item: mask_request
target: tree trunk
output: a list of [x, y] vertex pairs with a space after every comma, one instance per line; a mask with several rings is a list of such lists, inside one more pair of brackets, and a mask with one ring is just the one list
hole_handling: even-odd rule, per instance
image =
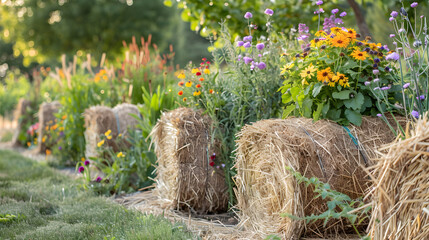
[[371, 36], [371, 34], [368, 26], [365, 20], [365, 17], [361, 10], [361, 9], [358, 3], [357, 4], [355, 0], [347, 0], [348, 3], [353, 10], [355, 14], [356, 21], [361, 35], [362, 37]]

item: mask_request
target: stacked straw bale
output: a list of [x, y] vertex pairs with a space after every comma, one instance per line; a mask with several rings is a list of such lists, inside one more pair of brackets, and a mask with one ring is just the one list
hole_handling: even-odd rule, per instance
[[32, 118], [28, 115], [27, 111], [31, 108], [31, 101], [26, 99], [20, 98], [16, 109], [14, 113], [14, 119], [18, 121], [17, 127], [12, 139], [12, 145], [15, 146], [20, 146], [19, 139], [18, 140], [21, 131], [23, 127], [24, 126], [30, 122], [31, 122]]
[[368, 198], [372, 199], [372, 214], [370, 222], [370, 233], [371, 239], [378, 240], [388, 239], [393, 240], [425, 240], [429, 239], [429, 122], [427, 117], [417, 121], [411, 131], [404, 140], [399, 138], [392, 143], [383, 147], [387, 152], [377, 159], [372, 169], [373, 183], [374, 188], [368, 193]]
[[53, 141], [47, 141], [43, 142], [42, 139], [44, 137], [49, 138], [49, 133], [46, 129], [56, 124], [57, 119], [56, 118], [55, 114], [57, 114], [62, 106], [59, 102], [55, 101], [54, 102], [48, 103], [46, 102], [41, 105], [39, 109], [38, 115], [39, 121], [38, 137], [37, 146], [37, 152], [41, 153], [45, 153], [47, 149], [49, 149], [53, 146], [49, 146], [49, 142], [53, 143], [51, 142]]
[[209, 117], [191, 109], [185, 108], [180, 108], [163, 114], [151, 133], [155, 146], [155, 150], [158, 161], [155, 192], [160, 198], [169, 202], [167, 207], [199, 213], [212, 213], [223, 212], [227, 210], [228, 199], [227, 188], [223, 169], [216, 168], [209, 165], [209, 155], [215, 153], [219, 156], [218, 150], [220, 145], [217, 143], [212, 144], [211, 128], [212, 122]]
[[109, 130], [111, 130], [111, 139], [106, 141], [107, 145], [113, 148], [114, 151], [118, 151], [120, 147], [126, 146], [129, 147], [129, 143], [126, 141], [118, 142], [117, 138], [120, 133], [125, 137], [129, 130], [135, 129], [138, 122], [131, 114], [139, 116], [139, 109], [134, 105], [125, 103], [115, 106], [113, 109], [105, 106], [93, 106], [85, 110], [84, 115], [86, 131], [84, 132], [86, 144], [85, 154], [87, 158], [97, 156], [97, 145], [100, 140], [100, 135], [104, 134]]
[[237, 145], [236, 180], [237, 187], [236, 192], [240, 221], [240, 225], [264, 238], [270, 234], [278, 234], [284, 239], [298, 239], [302, 236], [325, 236], [329, 234], [343, 234], [348, 232], [350, 228], [346, 220], [330, 220], [325, 228], [322, 221], [306, 224], [302, 221], [279, 216], [283, 213], [288, 213], [298, 217], [308, 216], [312, 214], [317, 215], [327, 210], [326, 202], [320, 198], [314, 199], [315, 195], [311, 186], [307, 188], [302, 184], [298, 184], [286, 167], [290, 167], [307, 177], [318, 177], [321, 181], [329, 183], [332, 189], [347, 194], [353, 199], [363, 196], [370, 183], [368, 176], [364, 169], [375, 155], [374, 149], [382, 144], [390, 142], [394, 139], [394, 135], [381, 119], [371, 118], [364, 118], [361, 127], [349, 127], [350, 133], [358, 139], [360, 152], [345, 128], [333, 122], [325, 120], [315, 122], [311, 119], [301, 118], [292, 118], [284, 120], [277, 119], [259, 121], [251, 125], [246, 125], [238, 135]]

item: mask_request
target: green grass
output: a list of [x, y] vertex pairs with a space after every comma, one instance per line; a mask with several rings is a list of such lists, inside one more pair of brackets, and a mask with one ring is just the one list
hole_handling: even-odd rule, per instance
[[13, 132], [11, 131], [5, 131], [4, 133], [0, 134], [0, 142], [7, 142], [12, 141], [13, 136]]
[[102, 197], [97, 196], [90, 192], [79, 190], [79, 180], [74, 180], [56, 171], [45, 165], [31, 161], [14, 152], [0, 150], [0, 220], [2, 215], [11, 214], [17, 216], [11, 220], [0, 221], [0, 235], [0, 239], [125, 239], [195, 239], [185, 228], [183, 224], [173, 224], [161, 217], [149, 215], [144, 215], [138, 212], [129, 210]]

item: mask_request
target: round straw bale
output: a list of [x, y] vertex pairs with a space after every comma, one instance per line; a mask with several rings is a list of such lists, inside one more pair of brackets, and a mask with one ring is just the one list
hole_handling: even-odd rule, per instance
[[[323, 120], [315, 122], [311, 119], [301, 118], [291, 118], [286, 120], [276, 119], [259, 121], [251, 125], [245, 126], [238, 135], [236, 162], [237, 175], [235, 180], [237, 185], [236, 194], [240, 219], [240, 225], [264, 238], [270, 234], [278, 234], [284, 239], [298, 239], [302, 235], [317, 235], [321, 236], [333, 233], [343, 233], [348, 231], [348, 222], [339, 220], [329, 221], [324, 229], [322, 220], [307, 224], [301, 220], [293, 220], [287, 217], [281, 217], [280, 214], [287, 213], [299, 217], [308, 216], [312, 214], [317, 215], [327, 210], [326, 201], [319, 198], [315, 199], [314, 188], [298, 184], [286, 167], [288, 166], [306, 177], [318, 177], [321, 181], [329, 183], [332, 189], [346, 194], [353, 199], [363, 196], [369, 184], [369, 180], [364, 168], [375, 155], [373, 147], [392, 141], [394, 136], [385, 123], [381, 119], [371, 118], [364, 118], [361, 127], [350, 127], [346, 129], [331, 121]], [[347, 129], [360, 142], [359, 151]]]
[[123, 103], [116, 106], [112, 109], [119, 124], [116, 124], [119, 126], [118, 133], [125, 134], [126, 134], [128, 130], [130, 130], [135, 129], [139, 121], [133, 116], [131, 115], [140, 116], [140, 112], [137, 106], [132, 104], [127, 103]]
[[42, 141], [43, 137], [49, 138], [49, 132], [45, 130], [47, 129], [45, 128], [50, 127], [56, 124], [56, 118], [55, 114], [58, 113], [62, 105], [58, 102], [56, 101], [49, 103], [45, 102], [40, 106], [38, 114], [39, 122], [38, 137], [37, 152], [41, 153], [45, 153], [47, 149], [51, 148], [53, 146], [49, 146], [48, 142], [53, 142], [51, 141]]
[[107, 140], [107, 145], [115, 149], [116, 145], [114, 141], [118, 135], [117, 128], [116, 118], [114, 113], [111, 108], [104, 106], [93, 106], [84, 111], [85, 129], [84, 135], [85, 137], [85, 154], [86, 158], [98, 156], [97, 151], [97, 145], [100, 140], [101, 142], [100, 135], [105, 134], [108, 130], [112, 130], [111, 131], [112, 140]]
[[213, 153], [219, 154], [217, 144], [211, 144], [211, 121], [209, 117], [191, 109], [187, 108], [181, 108], [165, 113], [164, 113], [156, 125], [151, 134], [153, 137], [158, 166], [156, 168], [157, 173], [155, 193], [161, 198], [170, 202], [168, 207], [200, 213], [208, 213], [223, 212], [227, 210], [228, 199], [227, 188], [223, 169], [210, 166], [209, 161], [209, 156]]
[[372, 213], [370, 223], [370, 233], [371, 239], [378, 240], [390, 239], [393, 240], [425, 240], [429, 239], [429, 122], [427, 117], [417, 121], [414, 125], [412, 130], [408, 132], [406, 139], [397, 138], [394, 142], [383, 147], [381, 150], [387, 150], [380, 158], [376, 159], [371, 173], [374, 187], [368, 193], [367, 198], [371, 199], [372, 207]]
[[17, 122], [17, 127], [14, 133], [12, 140], [12, 145], [15, 146], [19, 146], [20, 144], [18, 140], [18, 138], [23, 127], [27, 124], [32, 121], [32, 116], [27, 113], [31, 107], [31, 101], [26, 99], [21, 98], [18, 102], [17, 107], [14, 113], [14, 117]]

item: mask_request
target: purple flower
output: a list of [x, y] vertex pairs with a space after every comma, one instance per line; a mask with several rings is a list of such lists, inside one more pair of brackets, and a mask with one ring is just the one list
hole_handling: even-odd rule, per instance
[[382, 46], [384, 47], [384, 50], [389, 51], [390, 51], [390, 50], [387, 45]]
[[374, 62], [377, 63], [381, 62], [380, 61], [380, 59], [378, 58], [374, 58]]
[[261, 70], [266, 68], [266, 64], [264, 62], [260, 62], [257, 66], [260, 70], [261, 68]]
[[262, 55], [260, 54], [258, 54], [258, 57], [262, 57]]
[[248, 64], [252, 62], [254, 60], [252, 58], [245, 56], [247, 57], [243, 57], [243, 59], [246, 65], [247, 64]]
[[394, 52], [386, 56], [386, 60], [391, 61], [395, 61], [399, 60], [400, 57], [398, 53]]
[[339, 12], [339, 9], [334, 9], [330, 12], [335, 15], [336, 14]]
[[418, 5], [418, 3], [417, 2], [413, 2], [411, 5], [412, 8], [416, 8]]
[[376, 82], [379, 82], [379, 78], [376, 78], [372, 81]]
[[246, 42], [243, 46], [246, 48], [252, 47], [251, 46], [250, 42]]
[[266, 14], [270, 16], [274, 15], [273, 14], [273, 10], [268, 8], [263, 12]]
[[244, 18], [249, 19], [253, 17], [252, 13], [248, 12], [246, 12], [244, 16]]
[[424, 100], [425, 99], [425, 95], [420, 95], [419, 98], [420, 100]]
[[85, 166], [87, 166], [91, 163], [87, 160], [85, 160], [84, 163]]
[[62, 146], [59, 146], [58, 149], [59, 150], [61, 151], [62, 150]]
[[242, 60], [242, 56], [240, 55], [238, 55], [238, 61], [241, 61]]
[[81, 165], [78, 169], [79, 174], [80, 173], [84, 172], [85, 168], [82, 166]]
[[374, 75], [378, 75], [379, 74], [379, 70], [378, 69], [374, 69], [373, 72]]
[[308, 33], [309, 31], [309, 27], [304, 24], [300, 23], [298, 26], [298, 29], [299, 33]]
[[389, 19], [390, 23], [391, 22], [395, 20], [395, 18], [391, 17]]
[[392, 16], [390, 17], [396, 18], [398, 16], [398, 12], [396, 11], [392, 11], [390, 15]]
[[382, 117], [382, 115], [383, 114], [379, 113], [378, 112], [377, 117]]
[[390, 38], [394, 38], [395, 36], [395, 34], [390, 34], [389, 36]]
[[386, 66], [385, 69], [386, 72], [390, 72], [391, 71], [390, 67]]
[[418, 117], [420, 116], [418, 111], [413, 110], [411, 113], [412, 116], [416, 118], [420, 118]]
[[96, 179], [96, 182], [101, 182], [102, 180], [102, 179], [99, 175]]
[[380, 89], [381, 88], [377, 87], [373, 89], [375, 91]]
[[61, 137], [65, 135], [63, 131], [61, 131], [59, 135], [61, 136]]
[[264, 43], [258, 43], [257, 45], [256, 43], [256, 48], [259, 50], [263, 50], [265, 46]]
[[224, 163], [221, 164], [221, 165], [223, 169], [226, 165]]
[[403, 85], [403, 88], [406, 89], [410, 86], [410, 83], [407, 83]]
[[242, 41], [238, 41], [237, 44], [238, 47], [240, 47], [244, 45], [244, 42]]
[[243, 41], [247, 42], [251, 42], [252, 40], [252, 36], [250, 35], [248, 36], [243, 37]]
[[382, 87], [381, 90], [385, 91], [390, 89], [392, 87], [388, 86], [384, 86], [386, 87]]
[[405, 31], [405, 29], [403, 28], [401, 28], [397, 31], [400, 33], [404, 33]]
[[342, 17], [345, 17], [347, 14], [345, 11], [343, 12], [338, 16]]
[[371, 84], [371, 82], [367, 81], [364, 82], [365, 86], [367, 86]]
[[322, 5], [324, 3], [322, 2], [324, 1], [320, 0], [316, 2], [316, 5]]

